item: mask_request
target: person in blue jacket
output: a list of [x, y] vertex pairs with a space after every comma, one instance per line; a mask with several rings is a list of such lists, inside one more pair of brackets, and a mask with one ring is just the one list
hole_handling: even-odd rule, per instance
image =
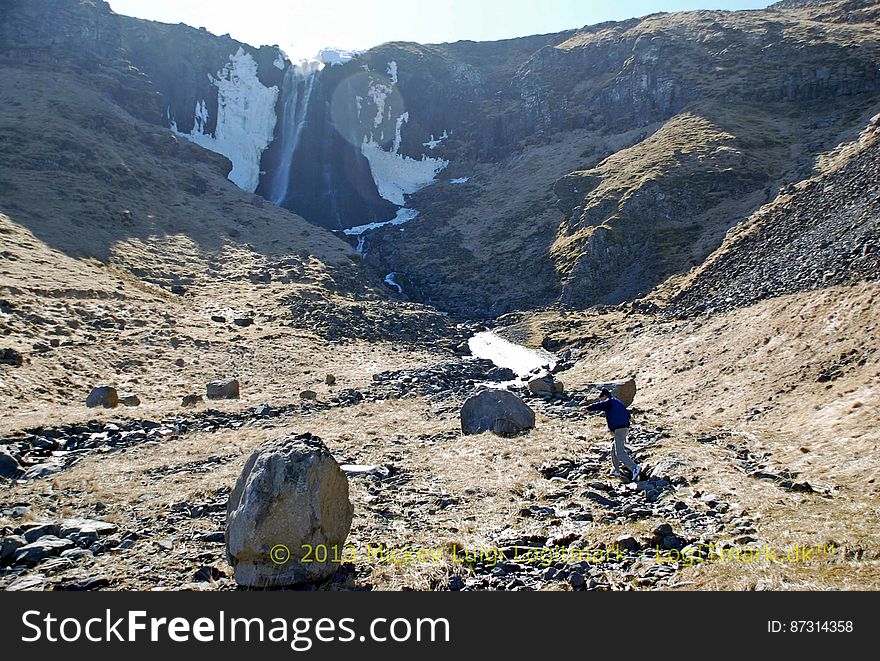
[[583, 409], [584, 411], [592, 413], [604, 413], [609, 427], [614, 436], [611, 452], [611, 456], [614, 472], [619, 475], [624, 475], [621, 471], [621, 464], [626, 468], [632, 481], [637, 481], [642, 469], [632, 458], [625, 445], [630, 428], [631, 416], [625, 404], [613, 395], [609, 389], [602, 389], [599, 400]]

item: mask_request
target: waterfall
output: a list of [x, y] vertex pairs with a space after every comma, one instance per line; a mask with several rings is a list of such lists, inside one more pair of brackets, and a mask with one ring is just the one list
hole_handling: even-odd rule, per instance
[[291, 65], [285, 73], [281, 92], [283, 100], [281, 109], [280, 161], [278, 166], [271, 175], [268, 191], [268, 197], [274, 204], [282, 206], [289, 194], [291, 174], [298, 145], [307, 122], [310, 101], [318, 74], [322, 67], [319, 62], [304, 62], [301, 66]]

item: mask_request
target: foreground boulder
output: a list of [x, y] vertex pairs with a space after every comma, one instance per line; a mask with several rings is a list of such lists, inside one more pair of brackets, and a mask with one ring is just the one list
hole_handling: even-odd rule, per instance
[[119, 404], [119, 397], [116, 389], [109, 386], [99, 386], [92, 389], [86, 401], [87, 407], [92, 408], [102, 407], [107, 408], [116, 408]]
[[621, 381], [606, 383], [600, 383], [590, 384], [587, 388], [590, 397], [594, 399], [598, 397], [602, 389], [607, 389], [611, 391], [617, 399], [621, 400], [625, 405], [630, 406], [634, 401], [637, 390], [635, 379], [631, 379], [626, 381]]
[[485, 390], [465, 402], [460, 412], [462, 432], [466, 435], [480, 434], [490, 431], [500, 436], [512, 436], [535, 428], [535, 415], [533, 410], [515, 394], [506, 390]]
[[207, 385], [207, 398], [210, 400], [223, 400], [238, 399], [240, 396], [240, 385], [237, 379], [231, 379], [227, 380], [213, 382]]
[[279, 588], [320, 581], [332, 576], [339, 567], [331, 551], [325, 559], [324, 552], [307, 557], [307, 546], [316, 549], [342, 548], [351, 529], [353, 507], [350, 501], [348, 479], [321, 439], [308, 435], [283, 437], [266, 443], [250, 456], [229, 499], [227, 508], [226, 555], [240, 586], [256, 588]]

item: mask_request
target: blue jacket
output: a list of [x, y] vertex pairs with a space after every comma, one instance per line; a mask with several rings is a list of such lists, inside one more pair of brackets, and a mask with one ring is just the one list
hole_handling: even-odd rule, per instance
[[617, 398], [612, 396], [608, 399], [599, 401], [587, 407], [587, 410], [591, 412], [604, 412], [610, 430], [614, 431], [621, 428], [629, 427], [631, 418], [630, 414], [625, 404]]

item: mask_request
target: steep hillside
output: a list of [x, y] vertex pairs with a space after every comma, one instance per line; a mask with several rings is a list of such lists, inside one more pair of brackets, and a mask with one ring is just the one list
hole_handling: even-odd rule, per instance
[[[92, 385], [108, 381], [141, 393], [142, 399], [178, 403], [187, 390], [201, 390], [205, 381], [230, 373], [265, 375], [266, 367], [251, 355], [272, 335], [280, 351], [289, 337], [299, 350], [345, 339], [421, 339], [430, 343], [448, 335], [449, 323], [437, 313], [388, 300], [392, 292], [345, 242], [227, 181], [231, 162], [163, 128], [161, 95], [150, 79], [118, 55], [90, 47], [90, 35], [99, 34], [99, 43], [113, 43], [120, 35], [111, 24], [90, 32], [76, 23], [82, 16], [75, 12], [72, 18], [61, 14], [51, 36], [32, 23], [18, 23], [32, 46], [15, 48], [8, 40], [0, 51], [0, 227], [3, 235], [0, 276], [2, 346], [23, 355], [24, 366], [2, 370], [0, 398], [7, 413], [31, 411], [36, 402], [80, 406]], [[91, 19], [93, 6], [66, 3]], [[9, 32], [16, 23], [3, 21], [4, 39], [17, 38]]]
[[786, 188], [776, 200], [760, 209], [747, 221], [730, 232], [723, 245], [708, 260], [685, 279], [672, 301], [672, 309], [684, 313], [727, 310], [785, 294], [876, 280], [880, 277], [880, 115], [876, 115], [858, 142], [843, 146], [822, 161], [822, 174]]
[[[422, 213], [401, 232], [397, 227], [383, 228], [366, 236], [367, 261], [395, 275], [409, 295], [465, 314], [490, 316], [508, 310], [558, 302], [577, 308], [599, 303], [615, 303], [643, 295], [671, 275], [688, 271], [719, 245], [726, 231], [776, 196], [778, 188], [809, 176], [818, 155], [856, 137], [879, 99], [876, 3], [826, 3], [753, 12], [703, 12], [654, 16], [629, 22], [586, 28], [536, 52], [468, 124], [456, 124], [431, 156], [450, 160], [442, 180], [409, 198], [408, 205]], [[407, 68], [398, 62], [404, 99]]]

